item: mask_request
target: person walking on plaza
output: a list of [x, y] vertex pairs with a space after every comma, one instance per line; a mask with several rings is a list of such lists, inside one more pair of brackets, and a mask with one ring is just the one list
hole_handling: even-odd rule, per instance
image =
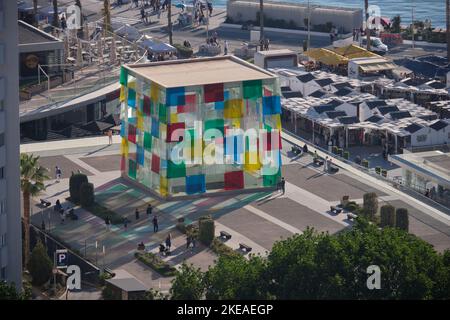
[[152, 212], [153, 209], [151, 204], [148, 204], [146, 211], [147, 216], [151, 216]]
[[186, 249], [190, 249], [189, 248], [191, 244], [191, 236], [189, 235], [187, 235], [186, 240]]
[[108, 231], [110, 230], [110, 224], [111, 222], [109, 217], [107, 216], [105, 219], [105, 224]]
[[127, 231], [128, 223], [128, 219], [125, 217], [123, 221], [125, 231], [126, 229]]
[[138, 220], [139, 220], [140, 216], [138, 208], [136, 208], [135, 211], [135, 219]]
[[282, 191], [283, 196], [285, 193], [285, 180], [283, 176], [280, 182], [280, 186]]
[[61, 176], [62, 178], [62, 173], [61, 169], [57, 166], [55, 168], [55, 172], [56, 182], [60, 182]]
[[112, 131], [110, 128], [107, 132], [109, 143], [110, 146], [112, 143]]
[[170, 253], [171, 243], [171, 234], [169, 233], [166, 238], [165, 240], [165, 244], [167, 248], [167, 249]]
[[327, 172], [328, 168], [328, 156], [327, 156], [324, 162], [324, 164], [323, 168], [324, 172]]
[[158, 220], [156, 214], [155, 214], [152, 221], [155, 234], [159, 229], [158, 222]]
[[228, 53], [228, 42], [226, 39], [224, 42], [224, 55], [227, 55]]

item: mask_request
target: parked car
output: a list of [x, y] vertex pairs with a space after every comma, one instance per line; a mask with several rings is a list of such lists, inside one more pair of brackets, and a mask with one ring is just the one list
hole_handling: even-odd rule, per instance
[[[371, 37], [370, 40], [370, 51], [380, 55], [383, 55], [387, 53], [388, 51], [388, 46], [382, 42], [380, 38], [375, 37]], [[368, 46], [367, 45], [367, 38], [362, 38], [361, 42], [361, 46], [364, 47]]]

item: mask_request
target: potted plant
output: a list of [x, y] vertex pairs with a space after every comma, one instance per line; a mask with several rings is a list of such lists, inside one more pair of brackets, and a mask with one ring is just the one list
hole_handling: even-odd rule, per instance
[[343, 151], [343, 155], [344, 159], [349, 160], [349, 155], [350, 155], [349, 151], [345, 151], [344, 153]]

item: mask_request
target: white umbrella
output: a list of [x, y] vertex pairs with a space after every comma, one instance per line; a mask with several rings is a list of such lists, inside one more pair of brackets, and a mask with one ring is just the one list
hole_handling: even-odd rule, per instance
[[109, 56], [111, 65], [116, 63], [116, 36], [114, 33], [113, 36], [112, 42], [110, 48], [110, 54]]
[[64, 37], [64, 55], [65, 61], [64, 59], [65, 63], [70, 56], [69, 39], [68, 35], [66, 34]]
[[77, 39], [77, 65], [80, 67], [82, 67], [83, 63], [82, 48], [82, 44], [80, 39]]
[[99, 61], [104, 62], [103, 57], [103, 42], [101, 36], [99, 36], [97, 40], [97, 56]]

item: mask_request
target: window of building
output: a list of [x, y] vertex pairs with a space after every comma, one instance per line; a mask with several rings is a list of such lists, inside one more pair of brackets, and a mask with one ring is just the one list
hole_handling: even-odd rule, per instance
[[418, 143], [419, 142], [423, 142], [427, 140], [427, 135], [425, 134], [421, 135], [418, 135], [416, 139]]
[[0, 112], [4, 111], [4, 101], [2, 100], [0, 100]]
[[2, 234], [0, 238], [0, 247], [2, 247], [6, 246], [6, 233], [4, 234]]
[[0, 279], [2, 280], [6, 280], [6, 267], [2, 267], [0, 273]]
[[0, 215], [3, 214], [7, 213], [6, 212], [6, 200], [0, 200]]
[[4, 168], [5, 167], [0, 167], [0, 179], [4, 179], [4, 170], [5, 172]]
[[4, 133], [0, 133], [0, 146], [1, 148], [4, 144], [4, 139], [5, 141], [4, 137]]

